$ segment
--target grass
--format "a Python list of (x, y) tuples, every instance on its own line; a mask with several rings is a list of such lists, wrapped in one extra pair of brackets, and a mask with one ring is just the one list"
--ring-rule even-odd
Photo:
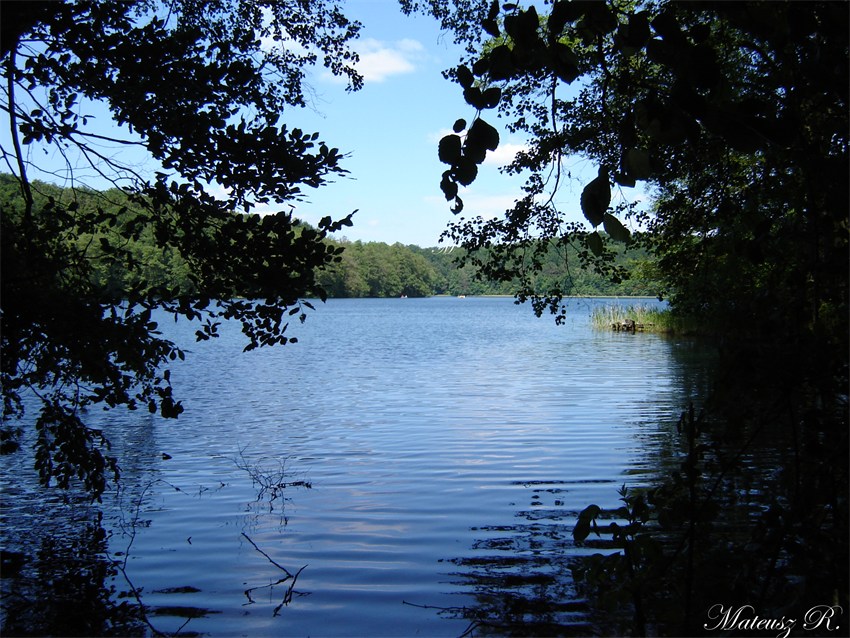
[(595, 330), (611, 330), (614, 324), (622, 323), (628, 320), (633, 320), (647, 332), (685, 334), (692, 334), (698, 331), (698, 327), (691, 321), (673, 315), (670, 310), (654, 308), (644, 304), (628, 305), (613, 304), (594, 308), (591, 317), (591, 323)]

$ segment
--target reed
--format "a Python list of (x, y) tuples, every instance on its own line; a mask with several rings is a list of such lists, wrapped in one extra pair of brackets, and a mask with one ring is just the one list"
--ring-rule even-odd
[(591, 319), (593, 328), (599, 330), (612, 330), (613, 324), (621, 324), (628, 320), (634, 320), (636, 324), (643, 326), (643, 330), (650, 332), (665, 333), (690, 334), (696, 332), (696, 327), (686, 319), (675, 316), (669, 309), (660, 309), (644, 304), (626, 305), (611, 304), (595, 308), (592, 312)]

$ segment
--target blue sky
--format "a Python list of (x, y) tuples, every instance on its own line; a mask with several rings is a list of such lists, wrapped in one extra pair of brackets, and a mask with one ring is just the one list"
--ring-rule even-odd
[[(366, 81), (362, 91), (347, 94), (342, 83), (323, 72), (315, 73), (310, 83), (316, 94), (315, 111), (308, 110), (286, 117), (306, 131), (319, 131), (324, 140), (349, 155), (344, 164), (351, 176), (307, 194), (310, 200), (296, 206), (296, 214), (313, 223), (326, 213), (338, 217), (359, 208), (353, 228), (345, 229), (347, 239), (436, 246), (440, 235), (454, 217), (438, 186), (444, 168), (437, 158), (437, 142), (460, 116), (471, 121), (476, 111), (464, 102), (459, 86), (443, 78), (441, 72), (455, 65), (460, 57), (460, 50), (432, 17), (403, 15), (393, 0), (350, 0), (345, 3), (347, 15), (364, 23), (360, 40), (355, 46), (362, 58), (359, 68)], [(472, 186), (461, 190), (465, 217), (498, 215), (510, 207), (520, 192), (523, 179), (502, 175), (498, 168), (511, 160), (524, 141), (510, 136), (494, 118), (494, 111), (485, 115), (501, 132), (501, 147), (489, 156)], [(568, 168), (577, 179), (563, 190), (560, 203), (571, 221), (582, 219), (578, 204), (582, 185), (597, 176), (596, 167), (578, 158)]]
[[(441, 32), (435, 19), (422, 16), (409, 17), (402, 14), (395, 0), (348, 0), (343, 4), (347, 15), (364, 23), (360, 38), (354, 45), (361, 58), (359, 69), (366, 82), (360, 92), (346, 92), (344, 83), (319, 66), (309, 74), (310, 109), (292, 109), (284, 114), (284, 122), (307, 132), (318, 131), (322, 140), (347, 155), (342, 165), (350, 174), (316, 190), (305, 190), (306, 201), (296, 202), (295, 215), (314, 224), (326, 214), (338, 219), (357, 209), (353, 227), (345, 230), (346, 239), (435, 246), (453, 216), (439, 188), (440, 175), (446, 167), (437, 158), (437, 142), (460, 116), (471, 121), (476, 111), (464, 102), (459, 86), (443, 78), (440, 72), (456, 64), (461, 54), (449, 35)], [(460, 192), (465, 204), (463, 215), (489, 217), (503, 213), (520, 193), (522, 179), (507, 177), (498, 171), (522, 145), (523, 140), (509, 136), (490, 111), (486, 118), (498, 128), (502, 136), (500, 148), (486, 159), (474, 184)], [(582, 186), (596, 176), (596, 167), (578, 158), (568, 166), (574, 178), (559, 194), (559, 206), (569, 220), (582, 220), (578, 203)], [(86, 105), (86, 113), (94, 115), (100, 126), (109, 124), (109, 113), (100, 105)], [(48, 159), (61, 166), (62, 157), (33, 148), (28, 151), (42, 164)], [(7, 127), (2, 128), (0, 144), (9, 149)], [(102, 187), (91, 174), (82, 182), (94, 187)], [(62, 183), (45, 174), (29, 177)], [(157, 169), (139, 159), (143, 172)], [(270, 206), (268, 210), (288, 210), (288, 206)], [(104, 149), (107, 155), (124, 149)]]
[[(395, 242), (436, 247), (441, 233), (453, 216), (438, 186), (444, 168), (437, 158), (437, 143), (459, 117), (472, 118), (476, 111), (464, 103), (459, 86), (443, 78), (440, 72), (458, 62), (460, 52), (448, 34), (442, 34), (436, 21), (423, 16), (405, 17), (392, 0), (361, 0), (346, 3), (346, 13), (364, 24), (360, 40), (355, 46), (362, 60), (358, 68), (366, 79), (362, 90), (346, 94), (343, 84), (319, 70), (310, 83), (317, 96), (314, 112), (309, 110), (289, 115), (286, 120), (298, 123), (303, 130), (316, 130), (330, 144), (349, 154), (344, 163), (350, 175), (318, 190), (308, 192), (309, 201), (296, 206), (296, 214), (311, 222), (326, 214), (338, 217), (358, 208), (353, 227), (345, 230), (345, 236), (352, 240)], [(494, 157), (483, 167), (479, 178), (464, 195), (467, 215), (500, 213), (511, 205), (520, 183), (500, 175)], [(512, 147), (510, 139), (503, 139), (503, 158)]]

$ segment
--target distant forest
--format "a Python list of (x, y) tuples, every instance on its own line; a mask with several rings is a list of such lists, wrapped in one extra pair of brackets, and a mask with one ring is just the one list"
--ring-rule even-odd
[[(463, 249), (446, 247), (423, 248), (413, 245), (353, 242), (343, 240), (336, 243), (345, 248), (341, 261), (334, 269), (323, 272), (319, 279), (331, 297), (368, 297), (425, 296), (437, 294), (458, 295), (513, 295), (517, 288), (514, 282), (498, 282), (480, 279), (476, 269), (471, 263), (459, 268), (455, 261), (463, 253)], [(568, 248), (565, 257), (563, 249), (548, 251), (546, 268), (535, 278), (537, 290), (546, 291), (562, 287), (568, 294), (582, 296), (655, 296), (661, 291), (661, 285), (653, 275), (653, 264), (643, 250), (624, 249), (620, 245), (616, 263), (625, 267), (628, 275), (621, 283), (613, 283), (598, 273), (580, 266), (576, 250)]]
[[(495, 282), (479, 278), (477, 270), (471, 263), (459, 268), (456, 261), (463, 253), (462, 249), (449, 247), (431, 247), (373, 242), (349, 241), (343, 238), (332, 241), (345, 249), (338, 264), (320, 273), (319, 280), (330, 297), (419, 297), (435, 295), (513, 295), (518, 287), (512, 282)], [(190, 268), (177, 251), (157, 249), (150, 226), (143, 229), (126, 246), (138, 266), (133, 273), (120, 263), (101, 253), (101, 246), (108, 250), (108, 244), (100, 241), (116, 229), (104, 227), (66, 239), (84, 247), (92, 265), (96, 285), (113, 296), (138, 284), (133, 279), (142, 276), (149, 284), (188, 291), (193, 289)], [(535, 278), (536, 287), (542, 292), (557, 288), (578, 296), (656, 296), (661, 290), (652, 259), (642, 249), (626, 248), (617, 243), (616, 264), (625, 268), (626, 275), (620, 283), (613, 283), (604, 276), (581, 266), (576, 249), (552, 249), (547, 252), (547, 265)], [(131, 224), (134, 217), (132, 204), (124, 193), (117, 189), (100, 192), (77, 188), (72, 190), (41, 182), (33, 182), (36, 214), (52, 214), (43, 212), (50, 199), (67, 204), (76, 200), (75, 213), (88, 214), (110, 208), (119, 209), (118, 224)], [(4, 174), (0, 176), (0, 203), (14, 209), (22, 206), (18, 183), (12, 176)]]

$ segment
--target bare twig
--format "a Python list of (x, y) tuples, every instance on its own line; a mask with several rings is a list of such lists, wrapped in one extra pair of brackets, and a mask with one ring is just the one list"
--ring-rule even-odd
[(288, 570), (273, 559), (256, 544), (248, 535), (243, 532), (242, 535), (250, 544), (272, 564), (284, 572), (286, 576), (273, 583), (266, 585), (250, 588), (244, 592), (249, 601), (246, 604), (252, 604), (255, 602), (251, 596), (251, 593), (259, 589), (271, 588), (291, 580), (280, 604), (275, 607), (273, 611), (273, 616), (278, 616), (281, 609), (289, 604), (293, 597), (295, 585), (298, 577), (308, 565), (304, 565), (293, 574)]
[[(147, 616), (144, 604), (141, 597), (141, 592), (134, 584), (127, 573), (126, 569), (130, 554), (130, 551), (135, 539), (138, 520), (139, 520), (141, 507), (146, 492), (152, 487), (153, 483), (149, 483), (143, 489), (135, 503), (135, 511), (130, 526), (130, 532), (124, 531), (124, 533), (129, 535), (130, 539), (124, 552), (123, 561), (114, 560), (107, 550), (105, 552), (106, 556), (114, 565), (119, 570), (130, 589), (130, 592), (138, 604), (139, 614), (141, 619), (148, 627), (152, 631), (154, 636), (166, 636), (168, 635), (159, 630), (152, 624)], [(120, 527), (124, 528), (123, 520)]]
[(287, 574), (288, 577), (294, 577), (286, 568), (282, 566), (273, 559), (258, 546), (256, 544), (248, 535), (242, 532), (242, 536), (261, 554), (270, 562), (277, 567)]

